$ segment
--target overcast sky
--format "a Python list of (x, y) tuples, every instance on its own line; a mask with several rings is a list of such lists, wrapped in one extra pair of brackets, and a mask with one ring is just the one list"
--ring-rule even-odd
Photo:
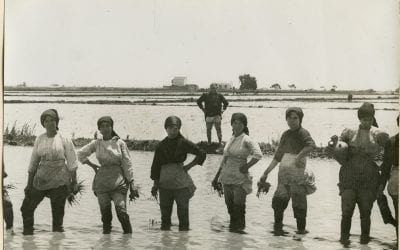
[(361, 89), (392, 90), (400, 85), (400, 47), (399, 2), (395, 0), (264, 0), (257, 1), (211, 0), (53, 0), (5, 0), (5, 81), (6, 85), (16, 85), (25, 82), (29, 85), (45, 86), (54, 83), (70, 86), (120, 86), (153, 87), (168, 85), (174, 76), (188, 76), (188, 82), (204, 87), (213, 82), (229, 82), (238, 87), (238, 75), (248, 73), (256, 77), (260, 88), (269, 87), (274, 83), (279, 83), (286, 88), (288, 84), (295, 84), (299, 89), (329, 87), (334, 84), (340, 89)]

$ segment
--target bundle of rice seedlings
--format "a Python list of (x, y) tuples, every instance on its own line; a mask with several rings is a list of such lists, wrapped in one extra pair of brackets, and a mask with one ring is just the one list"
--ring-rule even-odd
[(268, 182), (258, 182), (257, 185), (258, 188), (256, 196), (257, 196), (258, 199), (260, 195), (261, 194), (266, 194), (268, 193), (271, 186), (272, 185)]
[(3, 189), (7, 190), (10, 189), (16, 189), (16, 187), (12, 184), (8, 184), (4, 186), (3, 185)]
[(71, 193), (68, 195), (67, 200), (70, 206), (76, 205), (80, 202), (77, 200), (77, 196), (78, 194), (82, 195), (82, 194), (85, 189), (85, 185), (82, 183), (85, 181), (79, 181), (76, 186), (76, 190), (71, 190)]
[(130, 188), (129, 201), (134, 201), (138, 198), (139, 198), (140, 191), (141, 187), (138, 185), (134, 185), (134, 186)]

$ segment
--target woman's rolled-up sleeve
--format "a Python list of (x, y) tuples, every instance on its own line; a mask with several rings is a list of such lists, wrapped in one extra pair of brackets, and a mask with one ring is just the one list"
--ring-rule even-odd
[(38, 154), (37, 149), (38, 151), (39, 137), (37, 137), (34, 143), (34, 144), (30, 161), (29, 165), (28, 170), (29, 173), (33, 173), (36, 172), (37, 169), (40, 161), (40, 156)]
[(91, 154), (95, 152), (96, 148), (95, 146), (97, 142), (96, 140), (91, 141), (91, 142), (80, 149), (78, 150), (77, 154), (79, 162), (83, 163), (84, 162), (86, 161)]
[(71, 139), (65, 139), (65, 156), (67, 163), (67, 167), (69, 171), (73, 171), (77, 169), (78, 165), (78, 160), (77, 155), (74, 144), (73, 143)]
[(316, 147), (315, 141), (312, 138), (310, 133), (306, 129), (302, 129), (300, 134), (303, 142), (306, 148), (307, 147), (312, 147), (314, 150)]
[(133, 181), (134, 180), (133, 175), (133, 166), (129, 151), (125, 142), (121, 140), (120, 142), (120, 146), (122, 155), (122, 167), (125, 179), (129, 182)]
[(259, 160), (262, 158), (262, 153), (258, 143), (253, 140), (252, 138), (248, 137), (247, 136), (246, 142), (245, 140), (246, 145), (250, 151), (250, 157)]
[(187, 152), (192, 154), (196, 156), (194, 160), (192, 160), (198, 164), (198, 165), (202, 165), (204, 162), (206, 158), (206, 153), (195, 144), (192, 142), (188, 140), (185, 140), (185, 144), (184, 145), (187, 150)]

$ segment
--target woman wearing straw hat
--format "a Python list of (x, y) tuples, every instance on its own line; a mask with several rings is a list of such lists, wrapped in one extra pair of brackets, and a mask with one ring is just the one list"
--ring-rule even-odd
[(53, 219), (52, 228), (53, 232), (64, 232), (63, 226), (63, 222), (65, 203), (68, 196), (71, 192), (71, 186), (74, 190), (77, 184), (76, 175), (76, 170), (78, 163), (74, 146), (71, 139), (65, 137), (58, 131), (59, 117), (58, 112), (54, 109), (50, 109), (43, 112), (40, 119), (42, 125), (47, 132), (37, 137), (34, 144), (31, 158), (28, 170), (28, 182), (25, 191), (25, 197), (23, 201), (21, 209), (23, 220), (23, 235), (29, 235), (33, 234), (34, 216), (34, 212), (36, 208), (45, 197), (49, 197), (51, 201), (52, 215)]

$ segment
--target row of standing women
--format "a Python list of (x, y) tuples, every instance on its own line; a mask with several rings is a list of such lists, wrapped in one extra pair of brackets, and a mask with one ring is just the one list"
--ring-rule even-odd
[[(103, 233), (107, 234), (111, 232), (111, 201), (114, 202), (117, 216), (125, 233), (133, 233), (126, 207), (128, 189), (133, 196), (138, 196), (138, 192), (134, 184), (132, 162), (125, 142), (121, 140), (113, 129), (113, 120), (108, 116), (100, 118), (96, 124), (100, 132), (97, 138), (79, 150), (76, 155), (72, 141), (61, 134), (58, 130), (59, 115), (55, 109), (44, 111), (40, 119), (47, 132), (36, 138), (28, 171), (29, 175), (23, 203), (21, 208), (24, 226), (23, 234), (33, 234), (33, 214), (38, 204), (46, 197), (50, 197), (53, 217), (53, 231), (62, 232), (65, 202), (69, 193), (75, 192), (77, 187), (76, 172), (78, 161), (93, 168), (96, 173), (93, 183), (93, 189), (99, 203), (103, 225)], [(349, 152), (346, 163), (341, 165), (339, 185), (342, 202), (341, 242), (347, 244), (349, 239), (352, 214), (356, 203), (359, 207), (361, 219), (361, 243), (369, 243), (370, 215), (372, 206), (379, 188), (380, 176), (376, 160), (380, 148), (384, 146), (388, 140), (388, 135), (371, 126), (375, 111), (372, 104), (364, 103), (358, 111), (359, 127), (355, 129), (345, 129), (339, 139), (349, 144)], [(284, 212), (291, 199), (294, 214), (297, 224), (297, 233), (306, 235), (307, 195), (316, 191), (311, 172), (306, 170), (306, 157), (316, 146), (309, 132), (302, 127), (303, 111), (299, 108), (288, 108), (286, 112), (286, 119), (289, 129), (283, 133), (280, 142), (273, 159), (258, 182), (264, 185), (269, 174), (279, 163), (278, 184), (272, 200), (272, 207), (274, 211), (274, 235), (284, 235), (283, 222)], [(172, 116), (166, 119), (164, 127), (168, 136), (160, 142), (155, 151), (150, 176), (154, 183), (151, 191), (153, 196), (159, 195), (161, 215), (161, 230), (170, 230), (173, 203), (176, 201), (180, 232), (189, 230), (189, 200), (194, 194), (196, 187), (187, 171), (196, 165), (202, 165), (206, 158), (205, 152), (181, 135), (180, 130), (182, 123), (178, 117)], [(253, 166), (261, 159), (262, 154), (258, 144), (249, 135), (247, 116), (241, 113), (234, 113), (231, 118), (233, 136), (225, 145), (220, 166), (212, 183), (215, 188), (221, 183), (228, 212), (230, 216), (230, 232), (245, 233), (246, 196), (252, 192), (252, 178), (248, 171)], [(93, 152), (101, 166), (96, 165), (87, 159)], [(190, 163), (184, 164), (188, 153), (196, 156)], [(326, 150), (332, 154), (332, 149)]]

